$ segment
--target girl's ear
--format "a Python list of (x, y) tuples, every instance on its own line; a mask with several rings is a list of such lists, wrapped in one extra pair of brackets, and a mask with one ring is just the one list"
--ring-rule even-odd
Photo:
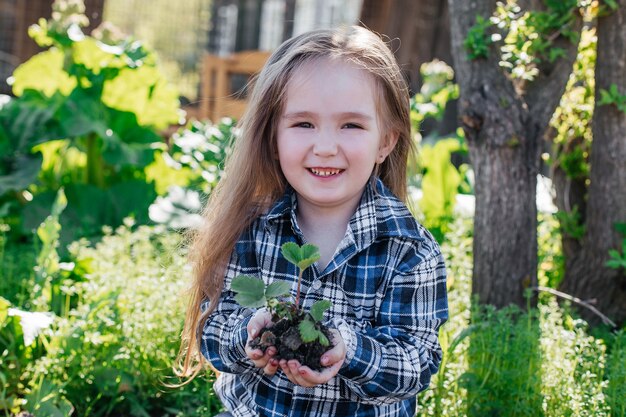
[(378, 150), (378, 154), (376, 160), (377, 164), (382, 164), (388, 155), (392, 152), (396, 145), (399, 137), (399, 134), (396, 132), (390, 132), (384, 137)]

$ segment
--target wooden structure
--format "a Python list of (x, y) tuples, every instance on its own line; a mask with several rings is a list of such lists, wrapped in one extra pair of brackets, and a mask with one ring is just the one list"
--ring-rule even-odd
[(263, 51), (241, 51), (225, 57), (210, 54), (206, 54), (203, 58), (203, 64), (201, 80), (200, 111), (200, 118), (207, 118), (214, 122), (223, 117), (241, 118), (246, 106), (245, 90), (233, 88), (236, 76), (244, 76), (246, 80), (259, 72), (269, 57), (271, 52)]

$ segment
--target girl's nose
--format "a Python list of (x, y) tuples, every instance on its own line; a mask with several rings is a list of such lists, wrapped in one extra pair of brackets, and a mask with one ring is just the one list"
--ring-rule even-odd
[(334, 137), (330, 134), (326, 133), (322, 133), (315, 142), (313, 148), (313, 153), (317, 156), (332, 156), (336, 155), (338, 150), (337, 143)]

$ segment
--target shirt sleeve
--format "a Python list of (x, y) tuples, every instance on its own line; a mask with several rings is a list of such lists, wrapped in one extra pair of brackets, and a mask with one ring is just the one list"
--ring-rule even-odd
[[(240, 373), (258, 370), (244, 352), (248, 336), (247, 325), (253, 313), (251, 309), (241, 307), (234, 299), (235, 293), (230, 290), (230, 283), (233, 278), (240, 273), (237, 264), (237, 257), (234, 252), (227, 268), (223, 290), (216, 308), (208, 317), (203, 325), (200, 349), (202, 354), (211, 364), (214, 368), (221, 372), (232, 373)], [(208, 300), (202, 306), (202, 312), (208, 308)]]
[[(442, 352), (438, 339), (438, 328), (448, 319), (448, 311), (445, 264), (438, 247), (434, 241), (433, 247), (426, 257), (408, 272), (399, 273), (392, 278), (385, 291), (375, 325), (363, 328), (356, 326), (348, 320), (335, 320), (335, 324), (347, 345), (346, 359), (338, 375), (357, 396), (375, 403), (385, 404), (414, 397), (419, 392), (428, 387), (432, 375), (437, 372), (442, 358)], [(407, 256), (417, 256), (415, 252)]]

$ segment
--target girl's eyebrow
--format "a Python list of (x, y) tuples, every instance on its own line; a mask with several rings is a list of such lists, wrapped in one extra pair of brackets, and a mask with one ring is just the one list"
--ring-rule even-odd
[[(366, 121), (372, 120), (373, 118), (372, 116), (359, 112), (343, 112), (336, 115), (337, 118), (342, 119), (358, 119)], [(288, 119), (311, 118), (315, 117), (316, 113), (305, 111), (300, 111), (296, 112), (286, 113), (282, 118)]]

